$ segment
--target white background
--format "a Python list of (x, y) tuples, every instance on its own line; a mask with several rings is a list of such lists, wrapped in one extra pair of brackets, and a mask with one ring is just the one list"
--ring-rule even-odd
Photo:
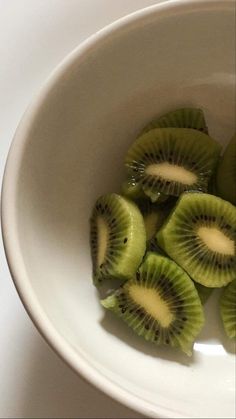
[[(54, 67), (75, 47), (88, 36), (112, 21), (137, 9), (157, 3), (157, 1), (145, 0), (0, 0), (0, 174), (2, 178), (7, 153), (16, 127), (27, 105)], [(141, 418), (137, 414), (120, 405), (86, 383), (69, 369), (46, 344), (34, 327), (24, 310), (12, 282), (5, 259), (2, 243), (0, 243), (0, 418)]]

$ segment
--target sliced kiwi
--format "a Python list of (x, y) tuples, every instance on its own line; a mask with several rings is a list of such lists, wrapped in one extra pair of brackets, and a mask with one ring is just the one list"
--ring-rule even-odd
[(153, 202), (156, 196), (158, 200), (159, 194), (178, 196), (183, 192), (189, 190), (207, 191), (208, 183), (213, 172), (219, 156), (221, 146), (207, 135), (196, 130), (184, 128), (156, 128), (141, 136), (136, 140), (128, 151), (125, 161), (126, 166), (130, 175), (134, 178), (136, 182), (141, 184), (144, 193), (150, 197)]
[(236, 336), (236, 279), (234, 279), (223, 291), (220, 300), (220, 310), (221, 316), (226, 334), (230, 338), (235, 338)]
[(160, 246), (158, 246), (156, 238), (154, 238), (148, 243), (147, 244), (147, 249), (146, 247), (147, 252), (151, 252), (150, 251), (159, 255), (161, 255), (167, 257), (168, 257), (168, 256)]
[(193, 343), (204, 323), (204, 316), (202, 306), (197, 292), (192, 281), (186, 273), (177, 265), (172, 261), (165, 257), (151, 253), (148, 254), (138, 271), (135, 278), (128, 281), (112, 295), (101, 301), (104, 307), (113, 311), (125, 321), (138, 335), (143, 336), (146, 340), (154, 342), (158, 345), (163, 344), (169, 345), (173, 347), (180, 347), (186, 354), (191, 355)]
[[(208, 193), (216, 196), (218, 195), (217, 188), (217, 184), (216, 186), (217, 180), (216, 178), (217, 174), (217, 168), (213, 173), (209, 180), (208, 187)], [(219, 160), (220, 162), (220, 159)]]
[(208, 129), (206, 123), (203, 111), (197, 108), (181, 108), (170, 112), (163, 115), (155, 119), (146, 125), (141, 133), (145, 133), (155, 128), (166, 128), (170, 127), (189, 128), (198, 130), (203, 132), (208, 133)]
[(102, 278), (113, 278), (126, 279), (133, 276), (141, 262), (146, 249), (146, 235), (144, 223), (142, 215), (135, 203), (117, 194), (113, 193), (102, 196), (96, 201), (91, 218), (91, 249), (93, 265), (93, 278), (96, 285), (102, 282)]
[(194, 282), (195, 288), (196, 288), (200, 299), (202, 304), (205, 304), (208, 299), (210, 296), (213, 290), (213, 288), (206, 287), (198, 283)]
[(236, 267), (236, 208), (228, 202), (209, 194), (199, 193), (186, 193), (181, 196), (175, 208), (166, 222), (156, 235), (159, 246), (163, 248), (170, 257), (176, 261), (182, 268), (186, 270), (193, 280), (207, 287), (221, 287), (226, 285), (234, 279)]
[[(145, 194), (141, 183), (136, 182), (136, 181), (133, 177), (129, 177), (122, 183), (121, 190), (121, 194), (126, 197), (132, 200), (136, 201), (149, 200), (148, 197), (152, 202), (152, 195)], [(168, 196), (161, 193), (157, 194), (159, 195), (155, 194), (153, 201), (159, 204), (164, 202), (168, 200)]]
[(163, 224), (165, 220), (171, 211), (176, 201), (177, 200), (169, 198), (167, 201), (160, 203), (153, 203), (146, 199), (146, 200), (137, 201), (137, 204), (139, 207), (143, 216), (146, 232), (147, 243), (147, 247), (150, 251), (154, 245), (154, 250), (157, 246), (155, 236)]
[(165, 219), (167, 215), (167, 211), (165, 211), (165, 207), (164, 206), (160, 206), (153, 204), (149, 201), (148, 202), (147, 200), (140, 203), (139, 202), (139, 207), (143, 215), (146, 232), (146, 236), (147, 240), (148, 241), (152, 240), (155, 236), (157, 232), (160, 228), (164, 222)]
[(217, 192), (219, 196), (235, 205), (236, 205), (236, 133), (231, 140), (226, 148), (222, 158), (218, 167), (216, 179), (217, 187)]
[(142, 186), (139, 182), (138, 184), (133, 177), (129, 177), (131, 178), (127, 178), (122, 184), (121, 189), (121, 194), (132, 200), (144, 199), (147, 197), (146, 196), (143, 191)]
[(141, 187), (145, 196), (151, 200), (151, 202), (155, 203), (159, 203), (164, 202), (168, 199), (168, 195), (163, 194), (163, 193), (156, 190), (154, 190), (150, 189), (148, 185), (144, 184), (143, 184), (140, 182)]

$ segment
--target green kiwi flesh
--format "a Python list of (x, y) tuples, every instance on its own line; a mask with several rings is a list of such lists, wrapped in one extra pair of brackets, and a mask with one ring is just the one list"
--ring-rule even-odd
[[(209, 181), (208, 186), (208, 193), (213, 195), (218, 196), (216, 181), (217, 183), (216, 175), (217, 177), (217, 168), (212, 175)], [(218, 165), (220, 160), (219, 158)]]
[(149, 252), (143, 263), (137, 272), (136, 277), (126, 282), (117, 290), (111, 295), (100, 302), (104, 307), (112, 311), (126, 322), (137, 334), (158, 345), (164, 344), (180, 348), (188, 355), (192, 355), (192, 348), (194, 340), (199, 333), (204, 323), (204, 316), (202, 306), (197, 292), (192, 281), (186, 273), (174, 262), (165, 257), (158, 255)]
[(236, 338), (236, 278), (225, 288), (224, 288), (220, 298), (220, 312), (224, 327), (226, 333), (229, 338)]
[(189, 128), (198, 130), (208, 134), (208, 129), (206, 123), (203, 111), (197, 108), (181, 108), (174, 111), (169, 112), (155, 119), (146, 125), (141, 133), (145, 133), (155, 128), (166, 128), (170, 127)]
[[(121, 194), (126, 197), (130, 199), (135, 201), (142, 200), (148, 200), (148, 193), (147, 195), (145, 194), (141, 184), (135, 181), (134, 177), (130, 177), (125, 180), (122, 184), (121, 189)], [(156, 193), (153, 200), (153, 202), (158, 202), (158, 204), (166, 201), (169, 198), (166, 195), (159, 193), (157, 197)], [(150, 200), (152, 200), (152, 196), (150, 194)]]
[(186, 193), (181, 196), (175, 208), (163, 226), (156, 235), (158, 245), (190, 275), (193, 280), (207, 287), (221, 287), (226, 285), (234, 279), (236, 267), (236, 208), (228, 202), (209, 194), (199, 193)]
[(130, 199), (136, 201), (134, 200), (142, 199), (146, 199), (146, 196), (143, 191), (141, 184), (137, 183), (134, 178), (130, 177), (132, 178), (128, 178), (122, 183), (121, 190), (121, 194)]
[(221, 147), (218, 143), (207, 135), (194, 129), (180, 128), (156, 128), (139, 137), (133, 144), (128, 151), (125, 162), (129, 175), (133, 177), (137, 183), (141, 184), (144, 192), (153, 202), (158, 198), (160, 194), (178, 196), (185, 191), (192, 190), (196, 190), (206, 192), (208, 187), (209, 180), (213, 173), (218, 160)]
[(147, 245), (147, 250), (156, 249), (157, 247), (156, 241), (155, 237), (158, 231), (162, 226), (167, 217), (171, 211), (173, 207), (176, 200), (171, 198), (163, 203), (153, 203), (149, 200), (145, 200), (137, 201), (137, 204), (143, 216), (146, 233)]
[(236, 338), (236, 279), (234, 279), (223, 291), (220, 300), (220, 310), (221, 316), (226, 334), (230, 338)]
[(164, 202), (168, 199), (168, 195), (166, 195), (161, 192), (154, 190), (150, 189), (147, 185), (140, 183), (138, 184), (140, 184), (144, 194), (146, 197), (146, 199), (150, 199), (152, 203), (159, 203), (157, 204)]
[(138, 205), (143, 215), (147, 241), (148, 242), (154, 238), (157, 232), (163, 224), (167, 214), (165, 210), (165, 207), (156, 205), (151, 203), (150, 201), (144, 201)]
[(216, 178), (217, 188), (217, 193), (219, 196), (235, 205), (236, 205), (236, 133), (231, 140), (226, 148), (222, 158), (218, 167)]
[(96, 202), (92, 214), (90, 222), (91, 229), (90, 234), (91, 249), (93, 266), (93, 276), (94, 284), (97, 285), (105, 278), (110, 278), (127, 279), (133, 276), (141, 262), (146, 249), (146, 235), (144, 223), (142, 215), (135, 203), (117, 194), (113, 193), (102, 196)]

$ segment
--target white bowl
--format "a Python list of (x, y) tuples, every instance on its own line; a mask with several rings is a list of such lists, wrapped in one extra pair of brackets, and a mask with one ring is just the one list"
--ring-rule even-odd
[(207, 306), (207, 324), (195, 345), (193, 357), (189, 358), (170, 349), (156, 347), (144, 342), (118, 320), (100, 307), (97, 292), (92, 284), (89, 242), (89, 216), (96, 197), (102, 193), (117, 190), (124, 175), (123, 160), (126, 150), (144, 124), (157, 114), (190, 104), (204, 109), (212, 136), (223, 142), (229, 139), (234, 130), (235, 114), (234, 90), (235, 80), (234, 0), (211, 1), (168, 1), (140, 11), (118, 21), (96, 34), (78, 48), (56, 69), (26, 113), (18, 129), (9, 155), (4, 178), (2, 205), (2, 224), (5, 247), (11, 273), (21, 298), (29, 314), (40, 331), (51, 345), (73, 369), (114, 398), (149, 417), (187, 418), (192, 417), (234, 417), (235, 361), (232, 346), (224, 336), (216, 302), (212, 297)]

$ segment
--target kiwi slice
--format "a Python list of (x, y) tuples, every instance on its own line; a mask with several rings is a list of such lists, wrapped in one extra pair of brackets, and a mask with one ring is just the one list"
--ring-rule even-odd
[(144, 193), (150, 197), (153, 202), (160, 194), (178, 196), (183, 192), (189, 190), (207, 191), (208, 182), (213, 172), (218, 159), (221, 147), (219, 144), (207, 135), (194, 129), (180, 128), (156, 128), (141, 136), (136, 140), (128, 151), (125, 161), (126, 166), (130, 175), (134, 178), (136, 182), (141, 184)]
[(213, 290), (213, 288), (206, 287), (198, 283), (194, 283), (195, 287), (197, 291), (202, 304), (205, 304), (208, 299), (210, 296)]
[(150, 189), (148, 185), (140, 183), (142, 189), (145, 196), (151, 200), (151, 202), (155, 203), (159, 203), (164, 202), (167, 198), (168, 200), (168, 195), (163, 194), (163, 193), (156, 190), (154, 190)]
[(91, 222), (91, 249), (93, 265), (93, 277), (95, 285), (101, 282), (103, 278), (113, 278), (126, 279), (133, 276), (141, 262), (146, 249), (146, 235), (144, 223), (142, 215), (135, 203), (117, 194), (113, 193), (102, 196), (97, 200), (92, 213)]
[(226, 333), (229, 338), (235, 338), (236, 336), (236, 279), (235, 279), (224, 289), (220, 299), (220, 312), (224, 327)]
[(168, 213), (164, 206), (163, 205), (159, 206), (160, 205), (153, 204), (149, 201), (146, 200), (138, 204), (141, 211), (143, 215), (146, 232), (146, 236), (147, 242), (151, 241), (155, 236), (157, 232), (160, 228), (164, 222)]
[(189, 128), (198, 130), (208, 134), (208, 129), (206, 123), (203, 111), (197, 108), (181, 108), (170, 112), (163, 115), (155, 119), (146, 125), (141, 133), (145, 133), (155, 128), (166, 128), (170, 127)]
[(208, 193), (214, 195), (218, 196), (216, 181), (217, 183), (216, 174), (217, 176), (217, 171), (215, 170), (212, 175), (209, 181), (208, 186)]
[(236, 133), (231, 140), (226, 148), (222, 158), (218, 167), (216, 179), (217, 187), (217, 192), (219, 196), (235, 205), (236, 205)]
[(193, 342), (203, 326), (204, 318), (202, 306), (197, 292), (192, 281), (186, 273), (177, 265), (172, 261), (165, 257), (158, 255), (149, 252), (143, 263), (140, 267), (135, 278), (128, 281), (114, 293), (101, 302), (104, 307), (114, 312), (124, 320), (138, 335), (143, 336), (146, 340), (154, 342), (158, 345), (163, 344), (181, 348), (187, 355), (191, 355), (192, 351)]
[(158, 246), (156, 238), (154, 238), (149, 242), (147, 244), (147, 252), (152, 252), (157, 254), (160, 255), (167, 257), (169, 256), (163, 251), (163, 249), (159, 246)]
[(122, 183), (121, 190), (121, 194), (132, 200), (144, 199), (147, 197), (146, 196), (143, 191), (141, 184), (136, 182), (134, 178), (132, 177), (127, 179)]
[(187, 272), (193, 280), (207, 287), (221, 287), (226, 285), (234, 279), (236, 267), (236, 208), (230, 203), (212, 195), (202, 193), (190, 192), (182, 195), (179, 200), (175, 208), (166, 222), (157, 234), (156, 238), (159, 246)]
[[(148, 198), (148, 193), (147, 195), (145, 194), (141, 183), (136, 182), (136, 181), (133, 177), (129, 177), (131, 178), (128, 178), (122, 183), (121, 190), (122, 195), (126, 196), (126, 197), (135, 201), (147, 200)], [(154, 201), (160, 203), (167, 201), (169, 197), (166, 195), (159, 193), (157, 197), (155, 194)], [(150, 199), (152, 198), (150, 195)]]
[(149, 249), (153, 248), (152, 246), (156, 247), (157, 246), (155, 237), (158, 230), (160, 229), (168, 215), (171, 211), (176, 201), (177, 200), (169, 198), (167, 201), (160, 203), (153, 203), (148, 200), (137, 201), (137, 204), (139, 207), (143, 216), (146, 231), (147, 247)]

